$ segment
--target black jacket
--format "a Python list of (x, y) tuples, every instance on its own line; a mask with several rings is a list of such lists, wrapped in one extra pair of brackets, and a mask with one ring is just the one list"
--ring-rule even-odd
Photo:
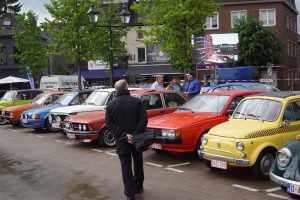
[(133, 152), (135, 149), (133, 145), (128, 143), (126, 138), (127, 134), (137, 135), (144, 132), (148, 123), (148, 119), (146, 111), (142, 103), (138, 98), (130, 96), (130, 94), (128, 90), (122, 91), (117, 92), (117, 97), (110, 102), (107, 106), (106, 113), (106, 125), (107, 129), (113, 133), (115, 138), (116, 144), (117, 154), (125, 154)]

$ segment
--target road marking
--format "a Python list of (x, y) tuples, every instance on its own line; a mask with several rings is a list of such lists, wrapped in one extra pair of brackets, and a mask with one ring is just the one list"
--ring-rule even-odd
[(20, 132), (18, 130), (12, 129), (6, 129), (9, 131), (16, 132)]
[(117, 156), (117, 154), (112, 152), (116, 152), (116, 150), (111, 150), (109, 151), (105, 151), (105, 155), (106, 154), (114, 156)]
[(170, 167), (166, 168), (165, 169), (173, 171), (180, 173), (183, 173), (184, 171), (172, 168), (168, 168)]
[(36, 135), (36, 137), (41, 138), (44, 136)]
[(187, 163), (182, 163), (171, 165), (166, 166), (169, 168), (181, 166), (188, 165), (192, 164), (189, 162), (185, 162)]
[(161, 167), (160, 168), (164, 166), (150, 162), (146, 162), (145, 164), (157, 167)]
[(274, 193), (269, 193), (266, 195), (274, 197), (281, 199), (292, 200), (294, 199), (292, 198), (290, 198), (282, 195), (272, 194)]
[(75, 142), (63, 142), (64, 144), (71, 145), (75, 144)]
[(249, 187), (236, 184), (234, 184), (231, 186), (243, 189), (254, 192), (258, 192), (260, 190), (252, 188)]
[(264, 191), (268, 193), (274, 192), (282, 189), (279, 187), (275, 187), (277, 188), (271, 188)]
[(54, 140), (57, 142), (62, 143), (64, 141), (58, 140)]
[(103, 150), (95, 149), (90, 149), (93, 151), (100, 152), (98, 153), (103, 153), (104, 151)]

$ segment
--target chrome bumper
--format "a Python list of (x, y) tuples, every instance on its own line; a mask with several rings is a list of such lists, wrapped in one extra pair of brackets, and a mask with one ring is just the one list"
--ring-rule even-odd
[(99, 131), (84, 131), (74, 130), (76, 131), (68, 129), (65, 128), (63, 129), (66, 133), (73, 134), (80, 136), (93, 136), (99, 133), (97, 132)]
[(232, 157), (228, 157), (222, 156), (217, 155), (203, 152), (199, 152), (199, 156), (205, 158), (211, 159), (218, 160), (230, 163), (233, 163), (240, 166), (248, 166), (250, 165), (250, 161), (248, 160), (241, 159), (237, 159)]
[(271, 172), (269, 173), (270, 179), (270, 180), (284, 187), (287, 187), (288, 185), (289, 184), (300, 185), (300, 183), (295, 181), (286, 179), (282, 177), (280, 177)]

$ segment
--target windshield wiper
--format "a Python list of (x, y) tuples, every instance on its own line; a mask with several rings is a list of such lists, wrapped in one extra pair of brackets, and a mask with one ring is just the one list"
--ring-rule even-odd
[(263, 122), (263, 119), (260, 117), (254, 114), (247, 114), (247, 116), (254, 117), (259, 120)]
[(242, 115), (243, 118), (246, 119), (245, 114), (237, 111), (235, 113)]
[(191, 110), (191, 109), (183, 107), (179, 107), (179, 110), (184, 110), (189, 111), (193, 113), (195, 112)]

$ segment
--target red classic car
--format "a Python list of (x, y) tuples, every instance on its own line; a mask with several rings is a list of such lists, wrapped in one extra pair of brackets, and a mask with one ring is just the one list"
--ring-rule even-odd
[[(77, 115), (71, 116), (65, 119), (65, 126), (64, 130), (68, 138), (78, 140), (82, 142), (91, 142), (97, 140), (103, 146), (107, 147), (111, 147), (115, 145), (113, 134), (105, 128), (105, 111), (95, 111), (89, 112), (81, 113)], [(149, 118), (160, 115), (171, 113), (178, 109), (176, 108), (182, 105), (189, 100), (187, 96), (180, 92), (168, 90), (139, 90), (135, 91), (131, 91), (131, 95), (139, 98), (143, 103), (146, 109)], [(124, 113), (124, 117), (126, 117), (126, 113)]]
[(260, 93), (259, 91), (228, 91), (226, 92), (215, 92), (198, 95), (182, 106), (177, 111), (173, 113), (162, 116), (160, 116), (149, 119), (147, 129), (150, 129), (154, 131), (157, 142), (151, 146), (155, 151), (163, 151), (161, 150), (176, 152), (192, 152), (196, 153), (201, 144), (201, 137), (213, 127), (228, 120), (229, 115), (231, 115), (238, 104), (245, 96)]

